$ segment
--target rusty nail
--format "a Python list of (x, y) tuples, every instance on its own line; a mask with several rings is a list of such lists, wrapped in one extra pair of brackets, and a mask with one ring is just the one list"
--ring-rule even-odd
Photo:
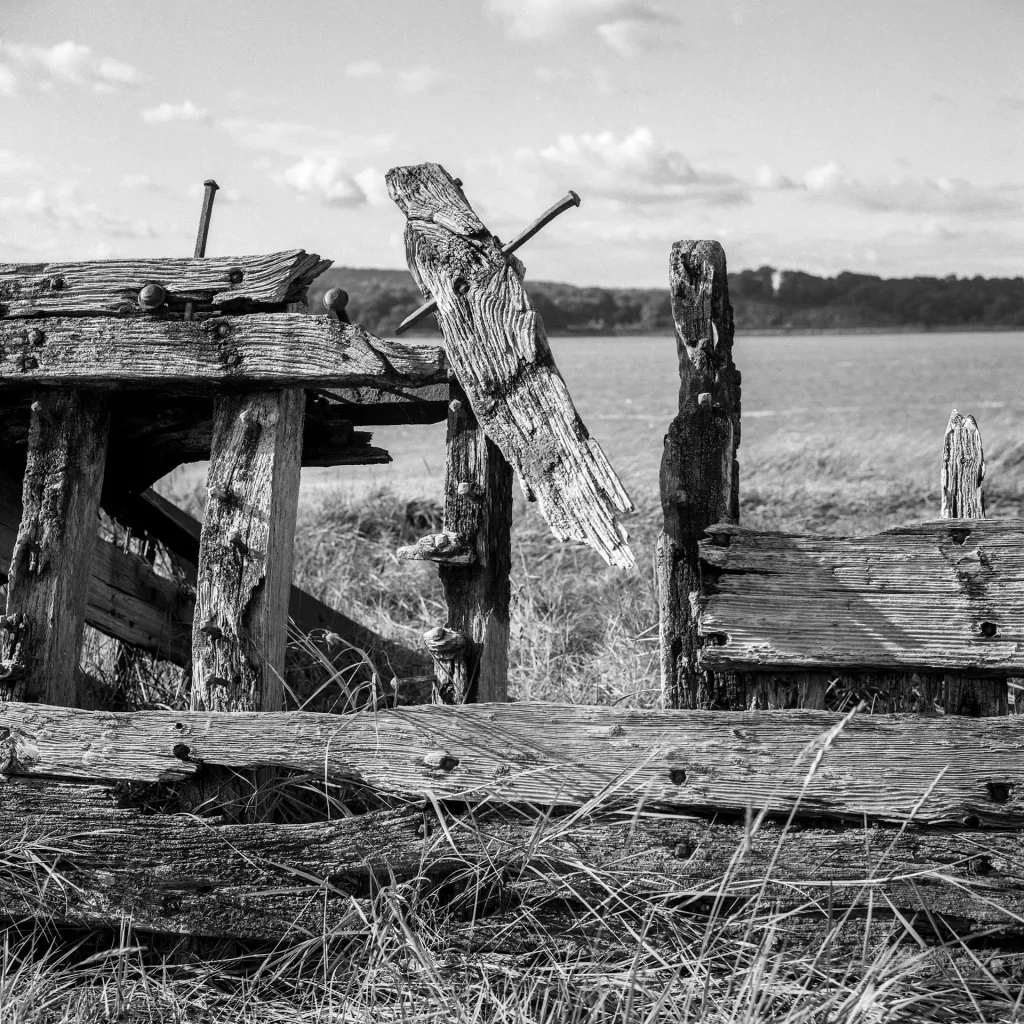
[(349, 295), (344, 289), (338, 288), (331, 288), (323, 296), (323, 305), (327, 310), (335, 313), (340, 321), (345, 322), (349, 322), (348, 318), (345, 312), (349, 299)]
[[(194, 258), (203, 258), (205, 254), (215, 193), (219, 187), (214, 179), (207, 179), (204, 183), (205, 190), (194, 254)], [(194, 302), (190, 301), (186, 304), (184, 317), (185, 321), (191, 321), (193, 317)]]

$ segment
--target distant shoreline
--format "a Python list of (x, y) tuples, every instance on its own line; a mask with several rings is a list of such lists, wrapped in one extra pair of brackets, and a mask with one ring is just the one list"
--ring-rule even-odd
[[(921, 325), (894, 325), (886, 327), (789, 327), (771, 328), (765, 327), (747, 328), (737, 327), (735, 333), (744, 337), (763, 336), (769, 337), (792, 335), (804, 336), (829, 335), (945, 334), (978, 333), (1024, 333), (1024, 327), (1013, 326), (957, 325), (928, 327)], [(673, 336), (668, 332), (629, 330), (600, 330), (582, 331), (546, 331), (548, 338), (598, 337), (621, 338), (663, 336)]]

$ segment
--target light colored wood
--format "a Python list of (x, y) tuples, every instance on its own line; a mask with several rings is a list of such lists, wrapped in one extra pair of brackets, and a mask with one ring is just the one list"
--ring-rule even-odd
[(360, 386), (377, 384), (416, 385), (445, 380), (446, 362), (443, 350), (435, 346), (409, 345), (379, 339), (356, 325), (343, 324), (331, 317), (281, 313), (212, 318), (195, 322), (167, 321), (150, 318), (49, 318), (44, 321), (0, 320), (0, 387), (41, 385), (89, 388), (133, 387), (188, 391), (230, 387), (238, 388)]
[(192, 705), (196, 710), (280, 710), (283, 703), (283, 677), (298, 495), (305, 394), (300, 388), (219, 397), (215, 400), (213, 441), (208, 477), (208, 497), (200, 544), (193, 649)]
[(717, 241), (676, 241), (670, 256), (670, 288), (680, 378), (679, 411), (666, 433), (659, 481), (665, 526), (657, 544), (656, 571), (658, 588), (660, 653), (663, 702), (666, 707), (711, 708), (729, 704), (722, 691), (723, 681), (697, 663), (701, 642), (692, 602), (701, 587), (698, 543), (712, 524), (739, 521), (737, 448), (740, 440), (740, 376), (732, 360), (733, 316), (728, 294), (726, 255)]
[(714, 671), (888, 669), (932, 670), (978, 676), (1020, 675), (1024, 669), (1024, 520), (942, 520), (894, 529), (873, 537), (844, 538), (755, 533), (727, 525), (708, 530), (720, 542), (701, 541), (701, 558), (705, 566), (699, 631), (709, 642), (699, 653), (699, 666)]
[(942, 497), (940, 518), (985, 519), (984, 498), (982, 487), (985, 471), (985, 465), (981, 435), (974, 416), (961, 416), (954, 408), (949, 421), (944, 438), (941, 483)]
[(309, 284), (332, 263), (300, 249), (255, 256), (171, 259), (123, 259), (80, 262), (57, 262), (44, 264), (0, 263), (0, 315), (9, 317), (139, 313), (138, 294), (145, 284), (159, 284), (167, 294), (166, 304), (156, 312), (181, 314), (187, 301), (219, 307), (229, 303), (274, 304), (304, 301)]
[(527, 497), (534, 498), (556, 537), (588, 543), (613, 565), (627, 567), (635, 564), (624, 529), (614, 515), (632, 511), (632, 503), (599, 444), (589, 436), (556, 369), (542, 324), (523, 286), (523, 265), (513, 256), (506, 257), (470, 206), (450, 175), (438, 163), (392, 168), (386, 177), (390, 195), (408, 218), (405, 235), (408, 266), (422, 292), (438, 300), (437, 316), (450, 362), (481, 427), (516, 471)]
[(107, 397), (68, 389), (42, 393), (33, 401), (22, 495), (22, 515), (9, 566), (6, 624), (3, 634), (0, 696), (65, 705), (76, 703), (76, 680), (91, 576), (109, 425)]
[(436, 705), (340, 716), (300, 713), (135, 712), (119, 714), (11, 703), (0, 707), (0, 775), (169, 782), (192, 778), (203, 764), (239, 768), (286, 767), (415, 797), (523, 804), (580, 806), (600, 795), (603, 803), (694, 811), (744, 814), (751, 808), (836, 820), (903, 823), (911, 816), (918, 825), (963, 825), (968, 828), (1024, 828), (1024, 722), (1017, 716), (986, 718), (910, 715), (849, 717), (836, 737), (845, 716), (815, 711), (749, 712), (647, 711), (539, 703)]

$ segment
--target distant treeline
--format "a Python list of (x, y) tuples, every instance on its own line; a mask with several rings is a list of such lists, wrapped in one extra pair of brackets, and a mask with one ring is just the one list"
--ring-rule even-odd
[[(766, 266), (729, 275), (730, 296), (738, 330), (803, 330), (1024, 328), (1024, 278), (888, 278), (844, 272), (830, 279)], [(583, 287), (528, 280), (529, 294), (550, 334), (597, 334), (661, 333), (673, 330), (668, 288), (644, 289)], [(377, 335), (387, 335), (423, 301), (406, 271), (339, 268), (324, 273), (310, 290), (310, 309), (322, 312), (321, 295), (330, 287), (342, 287), (350, 294), (349, 317)], [(429, 317), (416, 330), (436, 331), (434, 317)]]

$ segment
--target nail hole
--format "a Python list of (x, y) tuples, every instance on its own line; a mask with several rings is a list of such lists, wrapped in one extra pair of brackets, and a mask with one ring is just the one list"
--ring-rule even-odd
[(191, 755), (191, 751), (189, 746), (183, 743), (178, 743), (173, 746), (172, 751), (173, 756), (181, 760), (186, 761), (190, 760)]
[(694, 849), (692, 845), (688, 842), (684, 841), (684, 842), (679, 843), (674, 847), (673, 856), (678, 859), (688, 859), (693, 855)]
[(685, 783), (687, 779), (687, 773), (685, 769), (681, 768), (672, 768), (669, 773), (671, 782), (675, 785), (681, 785)]
[(969, 814), (962, 819), (962, 824), (968, 828), (975, 829), (980, 827), (980, 818), (974, 814)]
[(446, 752), (432, 752), (427, 754), (423, 758), (423, 762), (427, 767), (447, 772), (454, 770), (460, 763), (460, 759)]
[(708, 639), (715, 645), (720, 646), (725, 646), (729, 641), (729, 637), (727, 633), (717, 632), (708, 635)]
[(725, 547), (729, 547), (731, 539), (729, 534), (712, 533), (711, 539), (713, 546)]
[(950, 531), (950, 537), (954, 545), (963, 546), (970, 535), (971, 530), (961, 529), (954, 529)]
[(981, 634), (986, 637), (994, 637), (997, 633), (997, 625), (991, 622), (986, 621), (981, 623), (980, 628)]
[(469, 291), (469, 283), (464, 278), (458, 277), (453, 283), (453, 288), (456, 294), (463, 296)]
[(990, 781), (986, 785), (990, 799), (995, 802), (1000, 804), (1005, 803), (1009, 800), (1013, 792), (1013, 785), (1005, 782), (994, 782)]
[(971, 860), (971, 866), (976, 874), (983, 876), (987, 876), (993, 874), (993, 867), (990, 858), (986, 856), (977, 856)]

